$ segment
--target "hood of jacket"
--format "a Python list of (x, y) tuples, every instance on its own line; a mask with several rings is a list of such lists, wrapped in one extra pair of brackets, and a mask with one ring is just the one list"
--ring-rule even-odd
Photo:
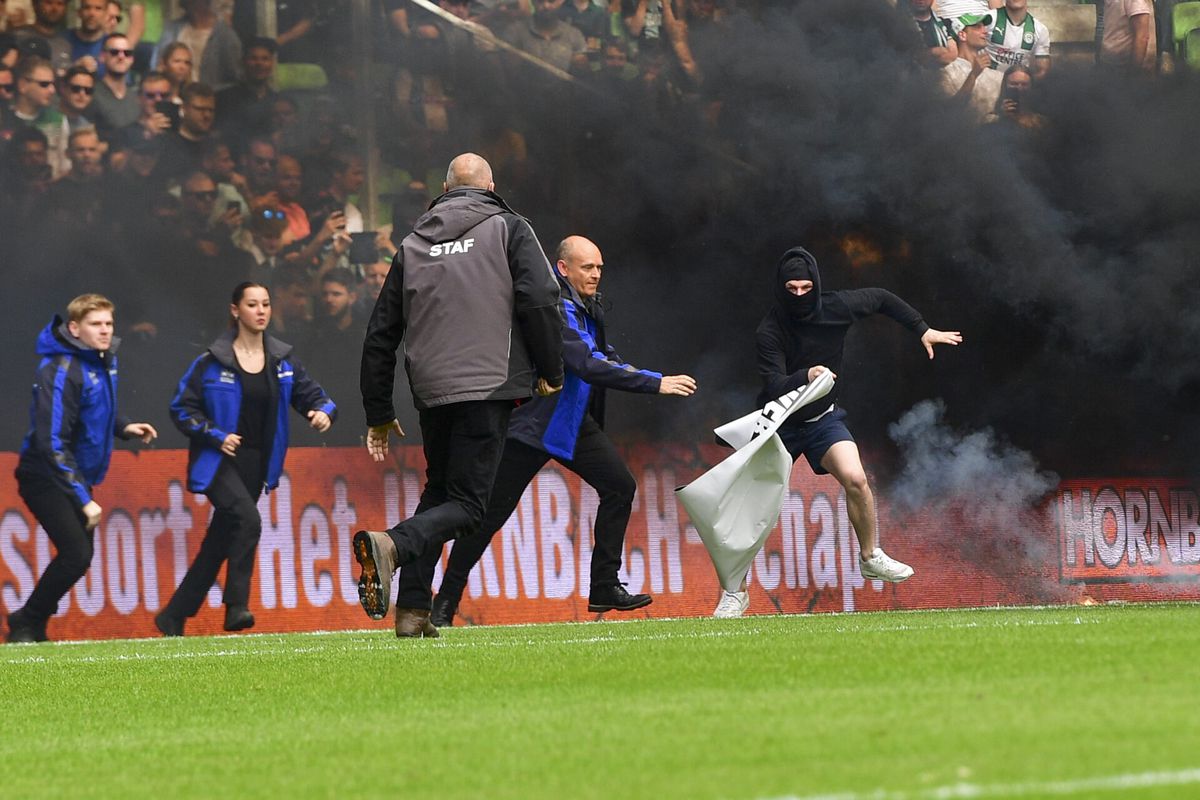
[(445, 193), (433, 201), (430, 207), (415, 223), (413, 233), (434, 244), (456, 240), (489, 217), (504, 213), (514, 213), (501, 197), (493, 192), (481, 189), (462, 187)]
[[(792, 247), (784, 253), (777, 266), (772, 294), (777, 309), (788, 319), (794, 321), (811, 321), (819, 316), (821, 309), (821, 280), (816, 258), (803, 247)], [(813, 284), (812, 291), (797, 297), (786, 289), (786, 283), (792, 280), (811, 280)]]
[[(215, 359), (224, 366), (230, 369), (237, 369), (237, 362), (233, 350), (233, 343), (236, 337), (236, 329), (230, 327), (211, 343), (208, 349)], [(273, 337), (268, 334), (264, 334), (264, 347), (268, 356), (276, 361), (280, 361), (292, 352), (293, 347), (289, 344)]]
[[(40, 332), (36, 347), (37, 352), (40, 356), (47, 357), (59, 355), (87, 356), (97, 359), (101, 358), (100, 352), (89, 347), (70, 333), (67, 322), (62, 319), (60, 315), (55, 315), (51, 322)], [(120, 339), (114, 335), (107, 353), (115, 354), (120, 343)]]

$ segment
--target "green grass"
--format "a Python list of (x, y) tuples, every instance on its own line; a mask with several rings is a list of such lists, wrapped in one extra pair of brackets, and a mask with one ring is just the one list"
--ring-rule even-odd
[[(1197, 706), (1200, 665), (1196, 604), (956, 611), (677, 620), (456, 629), (437, 640), (398, 641), (387, 631), (4, 646), (0, 656), (0, 797), (106, 797), (679, 798), (780, 798), (842, 793), (845, 798), (1103, 796), (1161, 798), (1200, 797)], [(1139, 787), (1120, 775), (1168, 774)], [(959, 783), (974, 786), (975, 794), (938, 794)]]

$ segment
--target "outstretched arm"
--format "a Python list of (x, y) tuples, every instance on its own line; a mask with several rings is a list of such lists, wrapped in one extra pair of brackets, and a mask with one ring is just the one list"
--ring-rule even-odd
[(921, 335), (921, 342), (927, 352), (929, 359), (933, 359), (935, 354), (933, 346), (936, 344), (945, 344), (956, 346), (962, 343), (963, 337), (959, 331), (942, 331), (929, 328)]

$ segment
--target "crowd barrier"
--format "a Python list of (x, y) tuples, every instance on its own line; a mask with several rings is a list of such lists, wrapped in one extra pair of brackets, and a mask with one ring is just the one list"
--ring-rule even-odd
[[(1067, 480), (1041, 509), (1009, 509), (992, 499), (984, 508), (963, 501), (901, 514), (881, 491), (878, 514), (883, 545), (891, 554), (914, 565), (917, 575), (899, 586), (863, 580), (855, 566), (859, 550), (848, 520), (844, 495), (834, 480), (796, 468), (779, 522), (750, 570), (751, 613), (789, 613), (1200, 598), (1200, 506), (1194, 486), (1174, 480)], [(257, 632), (384, 628), (392, 623), (370, 621), (359, 607), (351, 539), (354, 530), (392, 525), (414, 511), (425, 467), (420, 447), (396, 447), (389, 462), (375, 464), (358, 448), (292, 449), (279, 488), (260, 500), (263, 528), (251, 597)], [(105, 639), (156, 635), (152, 616), (164, 605), (198, 549), (212, 507), (185, 487), (186, 452), (181, 450), (117, 451), (108, 478), (95, 495), (104, 509), (91, 570), (63, 601), (48, 630), (52, 639)], [(460, 609), (463, 625), (595, 620), (587, 611), (591, 530), (599, 499), (578, 477), (551, 462), (536, 478), (472, 575)], [(729, 453), (715, 446), (685, 447), (665, 444), (624, 450), (639, 485), (621, 575), (630, 592), (652, 592), (654, 604), (621, 618), (710, 615), (720, 589), (706, 551), (672, 492)], [(17, 496), (14, 453), (0, 456), (0, 604), (7, 613), (21, 606), (52, 555), (51, 544)], [(215, 586), (200, 614), (187, 625), (189, 635), (221, 632), (220, 590)]]

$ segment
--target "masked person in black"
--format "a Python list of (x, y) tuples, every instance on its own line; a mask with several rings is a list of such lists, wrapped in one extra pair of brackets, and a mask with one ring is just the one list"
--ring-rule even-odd
[[(930, 329), (918, 312), (894, 294), (879, 288), (823, 292), (816, 259), (802, 247), (789, 248), (778, 264), (773, 289), (774, 307), (763, 319), (756, 332), (758, 370), (764, 386), (758, 400), (760, 406), (806, 384), (827, 370), (836, 374), (841, 368), (845, 336), (856, 321), (875, 314), (884, 314), (920, 336), (920, 340), (932, 360), (935, 344), (957, 345), (963, 341), (960, 332)], [(845, 489), (848, 514), (860, 546), (860, 571), (864, 578), (900, 582), (914, 575), (912, 567), (889, 558), (878, 546), (874, 498), (853, 437), (843, 423), (847, 413), (837, 406), (837, 384), (828, 395), (794, 412), (777, 432), (794, 461), (804, 456), (816, 474), (832, 474)], [(740, 592), (723, 591), (714, 617), (739, 617), (748, 609), (749, 598), (744, 586)]]

